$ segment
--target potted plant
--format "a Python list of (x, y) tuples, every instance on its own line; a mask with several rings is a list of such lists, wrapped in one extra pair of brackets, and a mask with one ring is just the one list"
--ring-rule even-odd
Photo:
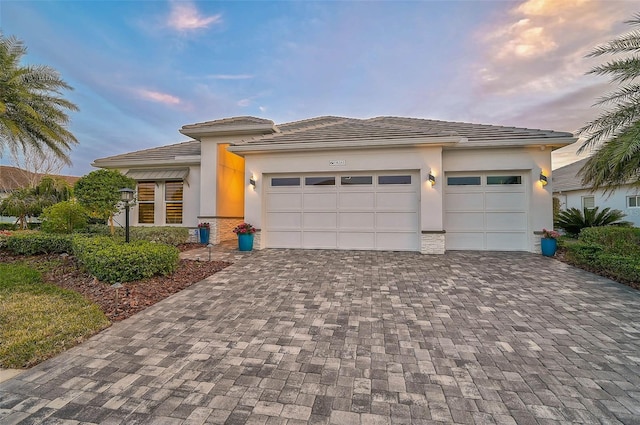
[(251, 224), (245, 223), (241, 223), (233, 229), (233, 232), (238, 235), (238, 241), (239, 251), (251, 251), (253, 248), (254, 233), (255, 235), (256, 230)]
[(542, 255), (550, 257), (554, 256), (557, 250), (557, 238), (561, 236), (557, 231), (544, 229), (543, 228), (541, 242), (541, 247)]
[(209, 243), (210, 233), (210, 225), (208, 222), (198, 223), (199, 237), (201, 245), (202, 244), (207, 244)]

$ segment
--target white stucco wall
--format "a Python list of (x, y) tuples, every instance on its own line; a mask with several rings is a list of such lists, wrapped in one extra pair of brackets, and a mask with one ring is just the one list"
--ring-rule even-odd
[(605, 194), (601, 191), (591, 192), (587, 190), (580, 190), (558, 193), (554, 194), (561, 200), (561, 209), (576, 208), (582, 210), (582, 198), (586, 196), (594, 196), (595, 206), (601, 209), (608, 208), (621, 210), (627, 216), (622, 220), (632, 222), (635, 227), (640, 227), (640, 208), (627, 208), (627, 197), (640, 195), (640, 189), (636, 188), (622, 188), (610, 194)]
[[(443, 223), (442, 210), (442, 184), (440, 180), (433, 188), (426, 180), (430, 170), (439, 180), (442, 175), (441, 146), (409, 147), (362, 150), (337, 150), (332, 152), (280, 153), (273, 153), (246, 155), (245, 160), (246, 185), (245, 190), (245, 220), (261, 230), (264, 216), (262, 208), (264, 202), (263, 175), (275, 173), (288, 173), (319, 172), (336, 173), (364, 171), (418, 170), (420, 174), (421, 230), (442, 230)], [(256, 178), (256, 188), (251, 187), (248, 183), (250, 175)], [(330, 161), (344, 161), (345, 165), (335, 166), (329, 165)]]

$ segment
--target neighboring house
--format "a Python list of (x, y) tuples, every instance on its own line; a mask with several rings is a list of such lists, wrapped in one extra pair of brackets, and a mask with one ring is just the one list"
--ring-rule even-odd
[(540, 229), (552, 226), (552, 190), (540, 181), (541, 173), (550, 178), (551, 150), (573, 143), (576, 139), (569, 133), (509, 127), (394, 117), (359, 119), (326, 116), (278, 125), (269, 120), (251, 117), (236, 117), (182, 126), (180, 132), (194, 139), (183, 143), (98, 159), (92, 164), (97, 167), (118, 169), (138, 181), (137, 203), (133, 210), (133, 225), (180, 225), (194, 228), (199, 222), (211, 222), (211, 242), (234, 238), (231, 228), (243, 219), (257, 227), (256, 247), (330, 249), (399, 250), (442, 253), (446, 250), (513, 250), (538, 252)]
[[(67, 181), (72, 187), (79, 178), (80, 177), (61, 175), (52, 175), (32, 172), (27, 170), (16, 167), (0, 165), (0, 201), (10, 195), (10, 193), (21, 188), (34, 187), (38, 184), (43, 177), (48, 176), (56, 178), (60, 178)], [(0, 222), (15, 222), (16, 218), (0, 216)]]
[(620, 210), (627, 215), (623, 220), (630, 222), (636, 227), (640, 227), (640, 188), (629, 185), (624, 186), (610, 193), (606, 193), (601, 189), (593, 191), (591, 187), (583, 185), (581, 177), (577, 174), (586, 162), (587, 158), (557, 169), (553, 171), (553, 196), (560, 199), (560, 209), (576, 208), (580, 210), (597, 207), (601, 210), (608, 207), (612, 209)]

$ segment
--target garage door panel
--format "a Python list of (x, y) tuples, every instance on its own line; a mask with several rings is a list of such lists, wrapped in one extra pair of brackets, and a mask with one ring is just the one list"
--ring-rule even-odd
[(381, 230), (403, 230), (410, 231), (416, 229), (418, 225), (418, 217), (416, 212), (380, 212), (376, 214), (376, 227)]
[(446, 207), (447, 211), (457, 211), (480, 210), (484, 208), (484, 198), (483, 194), (479, 193), (449, 193), (447, 196), (447, 200)]
[(302, 206), (302, 195), (299, 193), (270, 193), (267, 199), (267, 211), (276, 210), (299, 210)]
[(372, 192), (368, 193), (356, 192), (358, 193), (350, 192), (343, 192), (339, 194), (339, 206), (340, 210), (351, 209), (356, 209), (360, 210), (367, 209), (371, 209), (375, 208), (375, 194)]
[(524, 193), (516, 193), (512, 192), (508, 193), (501, 192), (503, 193), (486, 193), (486, 204), (487, 210), (498, 211), (506, 211), (521, 210), (526, 203), (526, 197)]
[(375, 227), (375, 214), (372, 212), (340, 212), (339, 217), (339, 227), (346, 229), (365, 229), (373, 231)]
[(316, 229), (321, 230), (325, 229), (330, 230), (335, 230), (337, 227), (337, 212), (303, 212), (303, 224), (305, 229), (315, 230)]
[(520, 250), (526, 243), (526, 233), (522, 232), (488, 232), (486, 236), (486, 242), (487, 250), (507, 251)]
[(415, 210), (417, 205), (415, 192), (403, 192), (399, 193), (383, 192), (378, 192), (376, 195), (376, 208), (379, 210)]
[(303, 234), (303, 246), (306, 247), (322, 248), (327, 249), (335, 249), (337, 246), (337, 232), (335, 231), (330, 232), (324, 231), (305, 231)]
[(454, 229), (458, 231), (475, 230), (483, 231), (484, 227), (484, 212), (455, 212), (457, 213), (447, 212), (447, 227), (450, 229)]
[(267, 224), (269, 229), (277, 230), (280, 229), (293, 229), (291, 228), (299, 229), (302, 223), (301, 212), (274, 212), (267, 214)]
[(484, 232), (466, 232), (462, 233), (456, 232), (451, 232), (447, 231), (445, 241), (446, 249), (469, 250), (484, 250)]
[(268, 236), (267, 243), (269, 247), (280, 248), (302, 248), (302, 232), (298, 231), (269, 231)]
[(363, 232), (341, 231), (338, 235), (338, 246), (343, 249), (372, 249), (372, 247), (375, 247), (375, 234), (372, 232)]
[(410, 232), (379, 232), (376, 233), (376, 245), (379, 249), (386, 250), (418, 250), (419, 248), (416, 243), (414, 234)]
[(527, 217), (525, 212), (512, 212), (506, 213), (492, 212), (486, 214), (486, 230), (514, 230), (521, 231), (527, 227)]
[(305, 193), (303, 197), (303, 209), (324, 210), (330, 210), (335, 211), (337, 204), (337, 193)]

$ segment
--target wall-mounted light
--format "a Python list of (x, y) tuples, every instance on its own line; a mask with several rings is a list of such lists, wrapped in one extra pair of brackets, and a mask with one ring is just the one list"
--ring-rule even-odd
[(546, 186), (548, 183), (547, 175), (546, 177), (542, 171), (541, 172), (539, 178), (540, 183), (541, 181), (542, 186)]
[(250, 177), (249, 182), (249, 183), (255, 190), (256, 185), (256, 181), (254, 177)]
[(431, 171), (430, 171), (428, 175), (428, 181), (431, 185), (433, 187), (436, 183), (436, 179), (434, 175), (433, 175)]

